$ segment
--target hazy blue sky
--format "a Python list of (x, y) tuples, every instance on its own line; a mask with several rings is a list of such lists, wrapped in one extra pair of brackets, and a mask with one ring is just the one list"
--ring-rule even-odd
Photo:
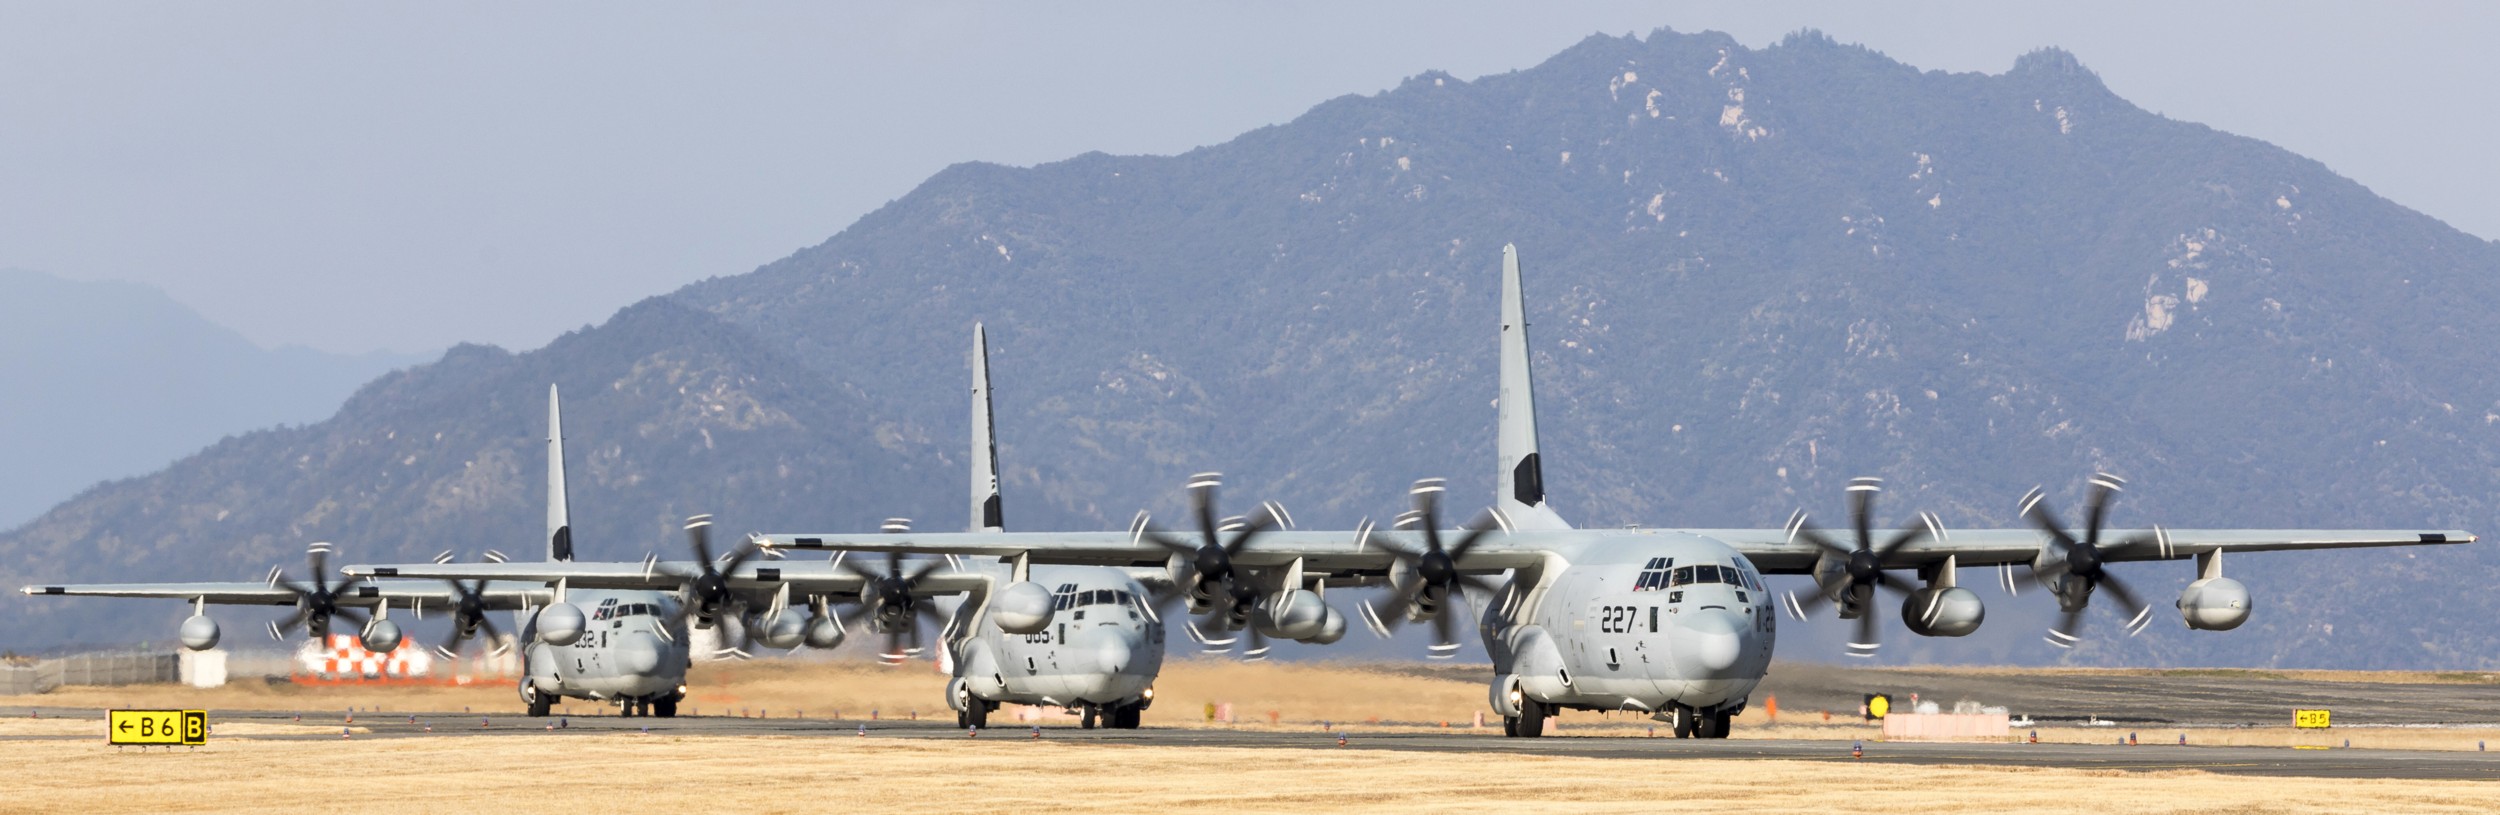
[(0, 266), (151, 283), (260, 342), (344, 351), (435, 348), (464, 339), (530, 348), (632, 301), (703, 277), (740, 273), (825, 238), (947, 164), (971, 159), (1027, 165), (1086, 152), (1173, 153), (1291, 118), (1329, 96), (1375, 92), (1430, 68), (1470, 77), (1528, 67), (1591, 33), (1718, 29), (1756, 48), (1807, 25), (1927, 69), (2003, 72), (2018, 54), (2048, 44), (2073, 50), (2121, 95), (2154, 111), (2278, 143), (2477, 236), (2500, 237), (2500, 167), (2489, 146), (2500, 133), (2500, 5), (2052, 4), (1823, 4), (1382, 2), (889, 4), (351, 3), (0, 3)]

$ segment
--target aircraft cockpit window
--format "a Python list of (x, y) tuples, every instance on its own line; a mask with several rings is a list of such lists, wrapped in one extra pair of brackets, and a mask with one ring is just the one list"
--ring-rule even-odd
[(1694, 582), (1695, 576), (1695, 567), (1689, 566), (1677, 567), (1672, 573), (1671, 585), (1680, 587)]

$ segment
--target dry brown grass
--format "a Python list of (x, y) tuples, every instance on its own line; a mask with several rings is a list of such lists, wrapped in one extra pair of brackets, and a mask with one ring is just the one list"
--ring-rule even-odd
[(0, 809), (53, 812), (124, 811), (262, 812), (270, 808), (345, 808), (382, 814), (506, 809), (560, 800), (564, 811), (871, 811), (1160, 812), (1326, 811), (1409, 812), (1650, 812), (1694, 806), (1749, 812), (1917, 811), (1939, 813), (2319, 813), (2356, 811), (2422, 813), (2485, 813), (2500, 807), (2500, 785), (2480, 781), (2336, 781), (2331, 795), (2312, 783), (2188, 772), (2132, 773), (1858, 764), (1842, 761), (1632, 761), (1497, 754), (1441, 754), (1329, 749), (1165, 748), (1052, 741), (570, 735), (474, 739), (438, 737), (337, 742), (222, 739), (196, 751), (117, 752), (86, 742), (0, 741), (0, 762), (43, 770), (0, 777)]

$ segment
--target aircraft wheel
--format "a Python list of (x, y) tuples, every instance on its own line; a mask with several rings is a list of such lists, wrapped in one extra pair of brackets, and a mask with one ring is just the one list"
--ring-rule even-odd
[(1506, 716), (1503, 719), (1503, 735), (1507, 737), (1515, 737), (1519, 735), (1517, 729), (1520, 721), (1518, 717)]
[(1725, 737), (1726, 718), (1713, 713), (1705, 713), (1696, 711), (1692, 714), (1695, 724), (1695, 738), (1706, 739), (1717, 739)]
[(677, 700), (673, 698), (663, 698), (652, 703), (653, 711), (658, 717), (667, 718), (673, 718), (677, 715), (676, 710)]
[(1714, 715), (1715, 724), (1713, 738), (1723, 739), (1728, 738), (1732, 730), (1733, 712), (1722, 712)]
[(1142, 709), (1137, 705), (1133, 703), (1115, 706), (1111, 715), (1111, 726), (1116, 729), (1134, 730), (1140, 726)]
[(1512, 735), (1523, 738), (1536, 738), (1542, 736), (1546, 719), (1552, 715), (1552, 709), (1548, 705), (1533, 699), (1522, 699), (1520, 703), (1521, 716), (1517, 718), (1515, 726), (1509, 730)]
[(1082, 729), (1097, 729), (1098, 707), (1089, 704), (1082, 707), (1081, 725)]
[(551, 714), (552, 699), (545, 695), (533, 693), (528, 702), (527, 715), (531, 717), (545, 717)]
[(987, 717), (990, 711), (989, 703), (977, 697), (967, 699), (967, 708), (959, 714), (959, 726), (966, 728), (987, 728)]

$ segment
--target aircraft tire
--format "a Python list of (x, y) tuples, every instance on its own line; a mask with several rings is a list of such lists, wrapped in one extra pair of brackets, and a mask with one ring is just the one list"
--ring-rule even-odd
[(1712, 716), (1714, 723), (1712, 730), (1713, 734), (1710, 738), (1724, 739), (1729, 737), (1732, 729), (1734, 712), (1730, 711), (1723, 711)]
[(673, 698), (663, 698), (653, 703), (653, 709), (656, 716), (664, 718), (674, 718), (677, 714), (677, 700)]
[(1140, 726), (1142, 710), (1137, 704), (1123, 704), (1114, 707), (1111, 716), (1111, 728), (1120, 729), (1134, 730)]
[(1692, 708), (1680, 705), (1671, 708), (1672, 731), (1676, 739), (1686, 739), (1695, 738), (1698, 730), (1698, 718)]
[(1533, 699), (1523, 699), (1520, 703), (1521, 716), (1517, 718), (1515, 726), (1509, 730), (1512, 736), (1524, 738), (1536, 738), (1542, 736), (1546, 719), (1553, 714), (1551, 709), (1545, 704)]
[(1097, 729), (1097, 719), (1099, 711), (1097, 707), (1089, 704), (1083, 707), (1081, 719), (1081, 729)]
[(531, 717), (542, 718), (550, 715), (553, 700), (547, 696), (533, 693), (527, 704), (527, 715)]
[(968, 729), (986, 728), (990, 704), (984, 700), (975, 697), (968, 700), (967, 708), (959, 714), (959, 726)]
[(1503, 735), (1507, 737), (1518, 737), (1517, 729), (1520, 721), (1518, 717), (1512, 716), (1505, 716), (1503, 719)]
[(1695, 723), (1695, 738), (1706, 739), (1717, 739), (1725, 737), (1726, 719), (1716, 714), (1695, 712), (1693, 716)]

